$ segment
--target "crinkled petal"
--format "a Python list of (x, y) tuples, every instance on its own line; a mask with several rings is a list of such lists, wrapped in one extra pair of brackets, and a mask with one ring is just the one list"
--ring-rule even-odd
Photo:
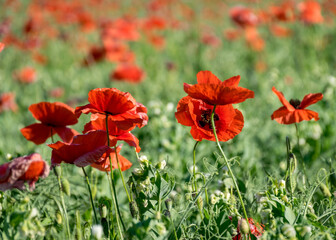
[(22, 134), (26, 139), (35, 143), (36, 144), (41, 144), (45, 142), (50, 136), (51, 138), (51, 134), (54, 135), (54, 132), (51, 131), (53, 127), (39, 123), (35, 123), (35, 124), (30, 125), (20, 130)]
[(278, 97), (281, 102), (288, 110), (289, 111), (294, 111), (295, 109), (285, 98), (282, 92), (278, 91), (274, 86), (272, 89), (272, 90)]
[(216, 77), (211, 71), (199, 71), (197, 75), (197, 80), (198, 84), (220, 84), (223, 82)]
[(75, 165), (79, 167), (84, 167), (92, 164), (93, 163), (101, 162), (101, 158), (102, 158), (104, 154), (108, 154), (111, 150), (108, 146), (101, 146), (96, 149), (78, 157), (74, 162)]
[(78, 135), (78, 132), (76, 130), (68, 128), (69, 127), (53, 127), (53, 130), (56, 131), (56, 132), (64, 142), (69, 143), (72, 141), (74, 136)]
[(311, 94), (305, 95), (305, 96), (302, 101), (299, 107), (299, 109), (304, 109), (309, 106), (323, 99), (323, 94), (321, 93), (317, 93), (315, 94)]
[(175, 114), (175, 116), (178, 122), (179, 123), (185, 126), (193, 126), (194, 124), (192, 117), (191, 119), (190, 111), (188, 105), (191, 100), (192, 102), (192, 98), (188, 96), (184, 97), (178, 102), (177, 108), (177, 112)]

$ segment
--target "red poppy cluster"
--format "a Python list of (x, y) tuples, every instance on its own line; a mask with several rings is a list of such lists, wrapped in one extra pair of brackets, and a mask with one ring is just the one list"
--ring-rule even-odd
[(191, 134), (196, 141), (201, 141), (204, 139), (212, 141), (216, 141), (213, 131), (211, 120), (211, 116), (214, 106), (216, 106), (214, 115), (214, 119), (217, 136), (219, 141), (228, 141), (240, 133), (244, 125), (244, 119), (242, 114), (238, 109), (234, 109), (232, 104), (240, 103), (249, 98), (254, 98), (254, 92), (248, 89), (238, 86), (240, 80), (240, 76), (233, 77), (222, 82), (213, 74), (209, 71), (202, 71), (197, 74), (197, 84), (193, 85), (184, 83), (184, 90), (188, 95), (179, 101), (175, 115), (177, 121), (183, 125), (191, 127)]
[[(131, 167), (131, 163), (119, 154), (122, 145), (117, 146), (117, 141), (124, 141), (131, 146), (135, 148), (138, 153), (140, 150), (139, 141), (130, 131), (136, 127), (140, 128), (147, 124), (148, 119), (146, 107), (136, 101), (129, 93), (113, 88), (100, 88), (89, 91), (89, 104), (79, 107), (75, 110), (63, 103), (57, 102), (53, 103), (43, 102), (31, 105), (29, 108), (35, 118), (41, 122), (33, 124), (21, 129), (21, 132), (26, 139), (37, 144), (42, 144), (50, 137), (52, 137), (56, 132), (63, 141), (47, 145), (52, 148), (52, 156), (51, 160), (52, 166), (58, 165), (62, 162), (73, 164), (80, 167), (84, 167), (90, 165), (102, 171), (110, 171), (110, 166), (109, 157), (111, 157), (113, 168), (117, 168), (117, 158), (123, 171)], [(77, 119), (82, 113), (87, 114), (92, 112), (91, 121), (85, 125), (83, 134), (79, 135), (76, 131), (67, 127), (77, 123)], [(112, 151), (111, 146), (115, 147)]]

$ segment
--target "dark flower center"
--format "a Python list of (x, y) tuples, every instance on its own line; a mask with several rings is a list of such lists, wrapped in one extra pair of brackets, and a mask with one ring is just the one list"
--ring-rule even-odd
[(291, 98), (290, 103), (295, 109), (299, 109), (300, 103), (301, 105), (301, 101), (297, 99), (292, 99)]
[[(211, 116), (212, 110), (207, 110), (203, 111), (201, 115), (201, 119), (199, 121), (199, 125), (203, 128), (207, 126), (210, 128), (208, 129), (212, 129), (211, 118)], [(214, 117), (214, 121), (218, 121), (219, 119), (219, 117), (215, 112)]]

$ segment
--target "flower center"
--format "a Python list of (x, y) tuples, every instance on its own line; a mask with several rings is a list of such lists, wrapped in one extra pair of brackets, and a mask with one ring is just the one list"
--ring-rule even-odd
[(301, 101), (297, 99), (292, 99), (291, 98), (290, 103), (295, 109), (299, 109), (300, 103), (301, 105)]
[[(211, 118), (211, 116), (212, 110), (205, 110), (201, 115), (201, 119), (198, 121), (200, 126), (203, 128), (207, 126), (210, 128), (208, 129), (212, 129)], [(218, 121), (219, 119), (219, 117), (215, 112), (214, 117), (214, 121)]]

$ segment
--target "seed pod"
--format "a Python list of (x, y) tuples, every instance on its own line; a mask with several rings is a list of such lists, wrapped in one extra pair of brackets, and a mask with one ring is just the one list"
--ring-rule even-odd
[(62, 174), (62, 170), (60, 166), (57, 166), (53, 169), (55, 169), (55, 172), (56, 176), (61, 176)]
[(60, 212), (58, 210), (56, 213), (56, 221), (58, 224), (62, 224), (62, 216)]
[(244, 218), (243, 220), (242, 218), (240, 227), (241, 231), (244, 235), (249, 233), (249, 224)]
[(71, 195), (70, 189), (70, 185), (67, 179), (62, 179), (62, 189), (65, 194), (69, 196)]
[(329, 197), (331, 197), (331, 195), (330, 191), (327, 186), (323, 183), (321, 183), (320, 186), (321, 191), (323, 192), (324, 196)]
[(81, 220), (79, 211), (76, 211), (76, 215), (75, 213), (76, 217), (76, 240), (82, 240), (82, 235), (81, 224)]
[(100, 211), (100, 215), (102, 218), (106, 218), (107, 214), (107, 207), (105, 205), (101, 205), (99, 209)]

